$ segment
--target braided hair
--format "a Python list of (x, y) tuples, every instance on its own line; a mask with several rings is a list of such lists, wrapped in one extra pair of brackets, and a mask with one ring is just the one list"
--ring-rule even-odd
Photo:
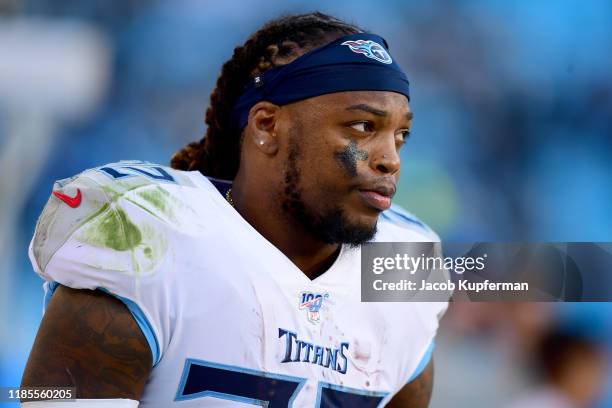
[(205, 122), (208, 126), (205, 136), (201, 140), (191, 143), (176, 153), (171, 160), (171, 167), (181, 170), (198, 170), (208, 176), (233, 181), (239, 166), (241, 136), (240, 131), (234, 129), (231, 124), (231, 114), (234, 107), (248, 81), (265, 71), (275, 67), (284, 65), (301, 55), (345, 35), (352, 34), (363, 31), (356, 26), (319, 12), (312, 13), (286, 16), (270, 21), (248, 38), (245, 44), (234, 49), (232, 58), (223, 64), (222, 69), (210, 98), (210, 105), (206, 112)]

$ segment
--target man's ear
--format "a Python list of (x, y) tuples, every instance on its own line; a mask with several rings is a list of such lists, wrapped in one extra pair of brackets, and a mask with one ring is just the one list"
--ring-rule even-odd
[(280, 107), (269, 102), (261, 101), (256, 104), (250, 109), (249, 114), (247, 128), (248, 130), (245, 135), (249, 142), (254, 144), (256, 148), (268, 155), (274, 155), (278, 150), (278, 142), (275, 131), (279, 117)]

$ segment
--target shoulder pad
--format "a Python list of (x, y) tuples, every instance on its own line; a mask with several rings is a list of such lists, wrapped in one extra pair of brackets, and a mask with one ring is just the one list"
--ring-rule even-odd
[[(143, 232), (132, 221), (124, 205), (126, 200), (148, 213), (159, 218), (172, 217), (169, 201), (176, 200), (168, 191), (167, 186), (195, 186), (186, 173), (147, 162), (124, 161), (84, 171), (76, 176), (56, 182), (51, 195), (38, 221), (31, 245), (31, 254), (36, 267), (42, 272), (51, 258), (73, 234), (88, 223), (88, 227), (78, 233), (90, 245), (121, 251), (125, 251), (139, 245), (143, 238)], [(154, 250), (148, 246), (143, 248), (147, 252)]]
[(396, 226), (412, 229), (416, 228), (421, 230), (421, 231), (429, 234), (434, 233), (427, 225), (414, 215), (404, 209), (400, 206), (396, 204), (392, 204), (389, 209), (381, 213), (382, 219)]

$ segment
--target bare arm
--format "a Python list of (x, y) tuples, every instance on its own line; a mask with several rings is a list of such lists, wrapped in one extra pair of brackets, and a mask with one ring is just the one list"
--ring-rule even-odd
[(428, 407), (430, 401), (433, 385), (433, 361), (432, 359), (422, 373), (412, 381), (404, 386), (400, 392), (394, 396), (394, 397), (387, 406), (389, 408), (424, 408)]
[(100, 291), (75, 290), (60, 285), (55, 292), (48, 306), (38, 331), (22, 380), (21, 387), (50, 386), (67, 386), (76, 387), (76, 398), (104, 399), (119, 398), (139, 400), (152, 367), (151, 354), (148, 344), (138, 325), (125, 305), (117, 299)]

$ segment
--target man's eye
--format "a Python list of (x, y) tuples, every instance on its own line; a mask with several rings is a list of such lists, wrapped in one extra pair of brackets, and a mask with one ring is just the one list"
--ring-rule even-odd
[(396, 136), (396, 145), (398, 148), (399, 149), (400, 148), (406, 143), (408, 138), (410, 134), (410, 131), (407, 130), (399, 132)]
[(350, 125), (351, 128), (360, 132), (367, 132), (372, 131), (373, 127), (370, 123), (366, 121), (361, 121), (363, 122), (357, 122)]
[(401, 138), (402, 142), (406, 142), (410, 135), (410, 131), (408, 130), (404, 130), (399, 133), (399, 135)]

